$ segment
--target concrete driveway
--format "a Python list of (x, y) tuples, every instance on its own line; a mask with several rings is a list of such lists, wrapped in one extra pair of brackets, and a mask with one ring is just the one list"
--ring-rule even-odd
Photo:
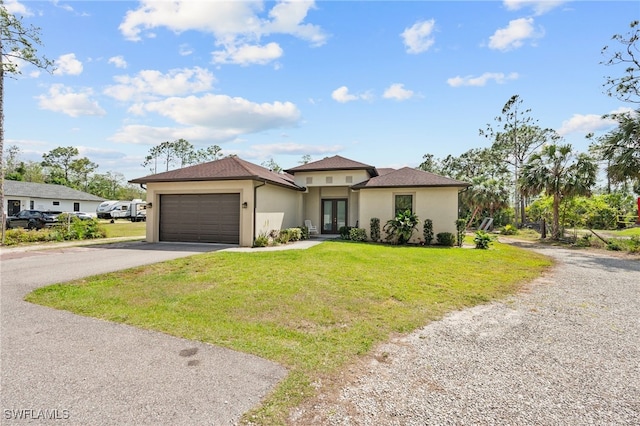
[(183, 425), (214, 425), (235, 424), (243, 413), (256, 406), (261, 400), (287, 373), (282, 366), (257, 357), (163, 334), (80, 316), (24, 302), (23, 297), (33, 289), (54, 283), (221, 249), (229, 246), (205, 244), (150, 244), (142, 242), (124, 242), (116, 244), (68, 247), (28, 251), (4, 249), (0, 253), (1, 292), (0, 297), (1, 332), (0, 337), (1, 381), (0, 396), (0, 424), (27, 424), (121, 425), (160, 424)]

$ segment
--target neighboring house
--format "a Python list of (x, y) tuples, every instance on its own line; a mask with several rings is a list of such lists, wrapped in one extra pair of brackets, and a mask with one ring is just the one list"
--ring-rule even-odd
[(338, 234), (341, 226), (356, 226), (366, 229), (368, 236), (371, 218), (380, 218), (381, 227), (400, 210), (409, 209), (418, 215), (420, 224), (412, 242), (422, 237), (422, 224), (426, 218), (433, 220), (434, 233), (454, 232), (458, 211), (458, 193), (468, 187), (467, 183), (407, 167), (399, 169), (380, 169), (339, 156), (334, 156), (289, 169), (280, 174), (236, 157), (232, 157), (135, 179), (131, 183), (147, 184), (147, 241), (215, 242), (251, 246), (256, 236), (264, 232), (298, 226), (310, 219), (322, 234)]
[(69, 212), (80, 211), (95, 215), (96, 208), (105, 199), (84, 192), (60, 185), (27, 182), (8, 180), (4, 180), (4, 193), (5, 211), (8, 216), (14, 215), (21, 210), (29, 209), (59, 211)]

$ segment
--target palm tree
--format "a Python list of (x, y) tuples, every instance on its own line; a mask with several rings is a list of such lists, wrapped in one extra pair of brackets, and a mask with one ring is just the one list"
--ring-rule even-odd
[(597, 165), (590, 157), (585, 154), (575, 155), (570, 144), (563, 145), (552, 144), (543, 146), (540, 152), (533, 154), (522, 169), (520, 180), (525, 195), (532, 196), (542, 193), (553, 198), (553, 215), (552, 238), (558, 240), (561, 236), (559, 217), (559, 208), (562, 201), (578, 195), (590, 195), (590, 190), (596, 183)]
[(623, 183), (630, 179), (640, 184), (640, 110), (621, 114), (615, 114), (611, 117), (618, 121), (618, 127), (600, 138), (594, 148), (600, 154), (602, 158), (608, 161), (608, 176), (614, 182), (619, 183)]

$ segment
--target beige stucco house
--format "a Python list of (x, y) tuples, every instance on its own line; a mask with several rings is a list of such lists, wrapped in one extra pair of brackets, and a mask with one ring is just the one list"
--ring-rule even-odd
[(433, 220), (434, 233), (454, 232), (458, 211), (458, 193), (468, 187), (467, 183), (407, 167), (399, 169), (381, 169), (339, 156), (334, 156), (288, 169), (283, 173), (277, 173), (236, 157), (232, 157), (135, 179), (130, 182), (147, 185), (147, 242), (166, 241), (228, 243), (251, 247), (256, 236), (263, 232), (300, 226), (308, 219), (323, 234), (338, 234), (341, 226), (357, 226), (365, 229), (370, 236), (370, 218), (380, 218), (381, 227), (399, 211), (409, 208), (418, 215), (421, 224), (412, 241), (417, 241), (422, 235), (422, 224), (426, 218)]

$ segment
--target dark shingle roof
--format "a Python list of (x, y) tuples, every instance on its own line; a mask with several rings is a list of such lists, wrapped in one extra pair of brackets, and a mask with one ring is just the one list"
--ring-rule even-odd
[(408, 167), (403, 168), (378, 176), (372, 178), (364, 182), (357, 184), (351, 188), (355, 189), (380, 188), (391, 187), (459, 187), (463, 188), (471, 185), (468, 183), (445, 177), (428, 172), (415, 169)]
[(103, 201), (104, 198), (77, 190), (61, 185), (5, 180), (4, 183), (4, 193), (5, 197), (15, 196), (37, 198), (64, 200), (93, 201)]
[(286, 170), (286, 172), (294, 174), (297, 172), (323, 171), (338, 170), (367, 170), (371, 176), (377, 176), (378, 173), (374, 166), (355, 161), (336, 155), (335, 156), (312, 162), (305, 164)]
[(293, 189), (300, 190), (304, 189), (296, 185), (293, 181), (291, 176), (287, 174), (279, 174), (272, 171), (261, 166), (248, 162), (237, 157), (227, 157), (222, 159), (147, 176), (131, 180), (131, 183), (168, 182), (187, 181), (207, 181), (230, 180), (265, 180), (271, 183)]

